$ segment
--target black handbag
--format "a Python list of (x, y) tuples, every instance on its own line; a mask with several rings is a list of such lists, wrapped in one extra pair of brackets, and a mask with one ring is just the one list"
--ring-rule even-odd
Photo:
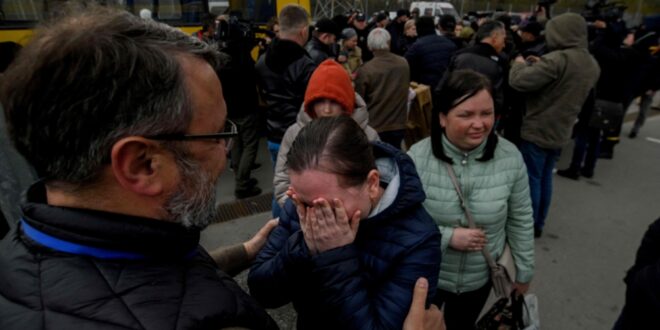
[(597, 128), (607, 131), (615, 130), (620, 126), (623, 120), (624, 111), (623, 104), (596, 98), (594, 108), (590, 117), (588, 127)]
[(501, 298), (493, 305), (490, 310), (480, 318), (476, 324), (476, 329), (481, 330), (500, 330), (504, 329), (513, 330), (521, 330), (526, 328), (523, 318), (523, 312), (524, 298), (513, 293), (512, 292), (510, 298)]

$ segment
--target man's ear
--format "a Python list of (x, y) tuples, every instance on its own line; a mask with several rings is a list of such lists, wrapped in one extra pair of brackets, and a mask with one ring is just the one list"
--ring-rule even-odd
[(152, 196), (156, 196), (162, 194), (166, 186), (163, 180), (169, 177), (168, 172), (174, 164), (171, 156), (167, 155), (157, 142), (142, 137), (132, 136), (121, 139), (113, 145), (111, 153), (111, 165), (113, 174), (116, 181), (125, 189), (141, 195)]

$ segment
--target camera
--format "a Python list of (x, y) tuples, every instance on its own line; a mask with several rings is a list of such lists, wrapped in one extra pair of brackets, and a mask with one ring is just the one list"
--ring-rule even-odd
[(582, 13), (582, 15), (587, 22), (594, 22), (598, 20), (607, 22), (608, 23), (615, 22), (623, 18), (624, 11), (628, 7), (623, 4), (618, 2), (609, 2), (606, 0), (588, 0)]

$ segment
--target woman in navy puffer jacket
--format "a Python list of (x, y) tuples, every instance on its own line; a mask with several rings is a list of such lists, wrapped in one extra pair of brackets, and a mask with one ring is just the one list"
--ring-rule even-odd
[[(344, 116), (332, 118), (318, 118), (303, 128), (294, 142), (287, 158), (291, 185), (279, 224), (272, 232), (265, 247), (261, 250), (247, 278), (251, 295), (267, 308), (275, 308), (292, 301), (298, 313), (298, 329), (401, 329), (410, 305), (415, 282), (420, 277), (426, 277), (432, 283), (437, 280), (440, 256), (440, 234), (432, 219), (422, 206), (425, 196), (411, 158), (385, 143), (369, 144), (366, 136), (354, 120)], [(429, 296), (435, 293), (432, 287)]]

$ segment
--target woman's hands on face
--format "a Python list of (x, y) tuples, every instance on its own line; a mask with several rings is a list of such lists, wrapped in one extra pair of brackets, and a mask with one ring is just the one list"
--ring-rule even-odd
[(312, 206), (306, 206), (299, 198), (293, 189), (290, 187), (287, 193), (294, 203), (296, 207), (305, 241), (312, 255), (350, 244), (355, 240), (360, 220), (361, 212), (356, 210), (350, 218), (345, 209), (343, 204), (338, 198), (330, 202), (320, 197), (312, 202)]
[(314, 206), (307, 209), (308, 221), (311, 221), (311, 225), (314, 236), (315, 243), (319, 253), (350, 244), (355, 240), (360, 220), (361, 211), (355, 211), (353, 215), (349, 217), (342, 202), (338, 199), (334, 199), (332, 203), (320, 197), (313, 202)]
[(307, 214), (307, 210), (311, 208), (305, 206), (305, 205), (300, 199), (293, 188), (290, 186), (286, 193), (293, 202), (296, 207), (296, 210), (298, 215), (302, 233), (306, 244), (309, 250), (311, 255), (316, 255), (318, 252), (314, 238), (314, 235), (311, 227), (311, 223), (308, 219)]
[(449, 244), (451, 248), (461, 251), (467, 251), (469, 252), (480, 251), (486, 246), (487, 240), (485, 232), (481, 229), (462, 228), (458, 227), (460, 228), (455, 228)]

